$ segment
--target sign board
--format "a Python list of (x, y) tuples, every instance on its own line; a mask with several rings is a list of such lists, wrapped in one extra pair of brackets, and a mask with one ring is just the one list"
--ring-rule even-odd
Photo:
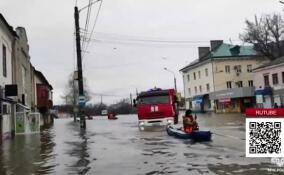
[(227, 103), (231, 102), (231, 98), (220, 98), (218, 101), (221, 103)]
[(86, 101), (85, 96), (79, 96), (79, 105), (80, 107), (84, 107), (86, 103)]
[(12, 84), (8, 85), (5, 85), (5, 95), (6, 97), (11, 96), (18, 96), (18, 91), (17, 84)]
[(256, 95), (256, 103), (263, 103), (263, 95)]

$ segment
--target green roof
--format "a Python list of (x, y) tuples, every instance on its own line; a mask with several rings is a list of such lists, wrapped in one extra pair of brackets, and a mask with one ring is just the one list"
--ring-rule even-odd
[(243, 46), (235, 45), (224, 43), (223, 43), (215, 48), (214, 48), (210, 51), (202, 58), (204, 59), (199, 59), (195, 60), (188, 65), (182, 68), (180, 71), (183, 71), (190, 67), (196, 66), (199, 64), (211, 59), (213, 59), (224, 58), (222, 59), (229, 58), (227, 59), (234, 57), (250, 57), (259, 56), (259, 54), (255, 51), (253, 46)]
[(257, 56), (257, 52), (254, 50), (253, 46), (245, 46), (233, 45), (224, 43), (215, 49), (216, 50), (211, 51), (211, 57), (215, 58), (222, 57), (235, 57), (252, 56)]

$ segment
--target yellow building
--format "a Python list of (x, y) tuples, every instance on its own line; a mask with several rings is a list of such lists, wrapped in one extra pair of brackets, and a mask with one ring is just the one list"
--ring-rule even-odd
[[(183, 73), (184, 79), (185, 97), (191, 105), (187, 105), (194, 110), (195, 99), (197, 99), (200, 105), (199, 109), (203, 109), (206, 105), (206, 101), (213, 105), (209, 105), (214, 108), (215, 112), (243, 112), (247, 107), (251, 107), (255, 105), (255, 101), (254, 74), (252, 70), (267, 62), (266, 58), (262, 56), (259, 56), (252, 46), (242, 46), (223, 43), (222, 39), (221, 40), (210, 41), (211, 47), (207, 49), (199, 49), (199, 59), (190, 64), (182, 69), (181, 72)], [(200, 69), (204, 69), (204, 67), (208, 68), (208, 76), (204, 76), (198, 81), (187, 81), (188, 74), (198, 74)], [(198, 88), (201, 84), (201, 88), (204, 83), (208, 83), (210, 85), (210, 89), (204, 93), (188, 93), (186, 92), (189, 88), (191, 90), (195, 88), (198, 92)]]

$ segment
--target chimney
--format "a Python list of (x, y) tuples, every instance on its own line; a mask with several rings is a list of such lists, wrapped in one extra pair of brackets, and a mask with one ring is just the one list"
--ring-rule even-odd
[(205, 57), (210, 51), (210, 47), (198, 47), (199, 59), (201, 59)]
[(223, 40), (212, 40), (210, 41), (211, 49), (212, 50), (218, 47), (222, 44), (223, 44)]

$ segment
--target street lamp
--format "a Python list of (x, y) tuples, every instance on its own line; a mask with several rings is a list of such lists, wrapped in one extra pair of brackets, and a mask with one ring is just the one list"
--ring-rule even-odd
[(174, 85), (176, 92), (177, 90), (176, 81), (176, 77), (174, 72), (165, 67), (164, 66), (164, 70), (169, 72), (173, 74), (174, 78)]

